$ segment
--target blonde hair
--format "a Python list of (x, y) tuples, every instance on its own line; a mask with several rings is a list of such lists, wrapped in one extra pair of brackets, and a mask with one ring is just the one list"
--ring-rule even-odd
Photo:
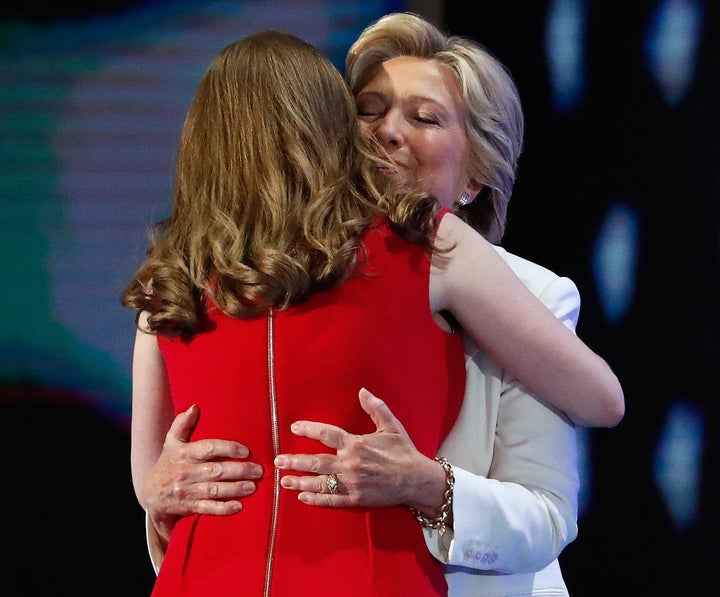
[(471, 204), (457, 209), (457, 213), (491, 242), (499, 244), (505, 231), (508, 206), (515, 181), (518, 162), (523, 147), (524, 119), (518, 91), (507, 69), (480, 44), (467, 38), (446, 35), (434, 25), (416, 14), (405, 12), (388, 14), (366, 28), (349, 50), (345, 63), (346, 79), (353, 93), (357, 94), (373, 75), (376, 67), (384, 61), (398, 56), (408, 56), (434, 60), (450, 71), (457, 80), (462, 94), (460, 105), (464, 112), (469, 144), (468, 168), (470, 178), (483, 185), (483, 189)]
[(273, 308), (283, 309), (307, 299), (313, 291), (331, 288), (342, 282), (356, 264), (361, 233), (377, 214), (388, 214), (394, 226), (405, 237), (431, 250), (437, 209), (431, 197), (386, 194), (373, 182), (378, 150), (356, 132), (355, 103), (340, 73), (319, 51), (293, 35), (268, 30), (242, 39), (223, 48), (202, 77), (184, 124), (178, 152), (172, 216), (154, 228), (147, 258), (122, 296), (123, 305), (147, 312), (150, 331), (189, 337), (203, 329), (207, 296), (225, 314), (245, 319)]

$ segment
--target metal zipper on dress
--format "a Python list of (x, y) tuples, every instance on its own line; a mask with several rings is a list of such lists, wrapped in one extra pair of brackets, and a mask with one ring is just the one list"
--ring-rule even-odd
[[(279, 433), (279, 426), (277, 410), (277, 400), (275, 382), (275, 365), (274, 310), (270, 309), (267, 322), (267, 349), (268, 385), (271, 421), (271, 428), (273, 448), (273, 455), (277, 456), (280, 450)], [(273, 503), (271, 517), (271, 523), (265, 573), (264, 596), (269, 597), (270, 595), (274, 558), (280, 494), (280, 470), (273, 466)]]

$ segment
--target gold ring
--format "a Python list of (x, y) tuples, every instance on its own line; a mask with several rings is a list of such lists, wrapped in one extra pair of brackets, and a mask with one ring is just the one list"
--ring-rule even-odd
[(326, 479), (326, 486), (329, 492), (329, 493), (333, 494), (337, 492), (338, 488), (338, 482), (337, 478), (335, 474), (329, 474)]

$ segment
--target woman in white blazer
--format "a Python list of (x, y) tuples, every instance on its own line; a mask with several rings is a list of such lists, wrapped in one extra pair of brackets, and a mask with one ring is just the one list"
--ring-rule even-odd
[[(562, 549), (577, 536), (577, 498), (579, 486), (575, 427), (561, 411), (524, 391), (523, 386), (510, 378), (466, 337), (466, 392), (461, 413), (439, 452), (452, 463), (455, 478), (453, 504), (454, 525), (443, 535), (432, 529), (425, 529), (426, 543), (435, 557), (443, 562), (451, 596), (568, 595), (557, 557)], [(573, 281), (498, 248), (500, 254), (534, 294), (570, 329), (575, 330), (579, 313), (580, 298)]]
[[(595, 410), (581, 400), (560, 410), (547, 401), (529, 394), (472, 343), (466, 340), (467, 387), (462, 410), (440, 451), (441, 463), (419, 453), (383, 401), (363, 390), (360, 400), (378, 426), (378, 432), (360, 438), (319, 422), (301, 422), (294, 432), (320, 440), (337, 449), (336, 455), (282, 455), (275, 464), (285, 471), (319, 472), (319, 477), (284, 475), (283, 486), (297, 491), (304, 502), (323, 507), (384, 505), (409, 503), (409, 497), (424, 493), (435, 506), (417, 514), (431, 553), (445, 565), (450, 595), (568, 595), (557, 559), (563, 548), (577, 536), (577, 496), (579, 488), (575, 424), (610, 427), (618, 423), (623, 413), (623, 403)], [(467, 162), (467, 176), (455, 210), (493, 243), (500, 244), (522, 144), (524, 123), (518, 93), (508, 72), (485, 49), (471, 40), (446, 36), (430, 23), (410, 12), (387, 15), (366, 29), (349, 50), (345, 75), (357, 99), (360, 123), (383, 144), (390, 157), (411, 185), (436, 184), (448, 163), (448, 148), (459, 147), (454, 159)], [(249, 462), (217, 465), (217, 459), (248, 457), (245, 446), (220, 440), (186, 441), (198, 415), (195, 410), (178, 415), (167, 436), (163, 455), (148, 476), (145, 490), (153, 507), (154, 524), (170, 527), (176, 517), (195, 512), (220, 515), (236, 513), (263, 471)], [(577, 323), (581, 298), (572, 281), (498, 247), (498, 251), (533, 293), (573, 331)], [(162, 541), (148, 516), (148, 542), (156, 571), (162, 557)], [(453, 110), (464, 114), (465, 141), (448, 120)], [(429, 187), (440, 200), (444, 188)]]

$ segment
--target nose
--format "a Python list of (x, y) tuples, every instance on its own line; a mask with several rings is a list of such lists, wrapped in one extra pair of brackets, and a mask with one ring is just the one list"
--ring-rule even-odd
[(382, 145), (387, 149), (399, 147), (404, 143), (404, 121), (401, 115), (397, 111), (389, 110), (374, 122), (373, 132)]

